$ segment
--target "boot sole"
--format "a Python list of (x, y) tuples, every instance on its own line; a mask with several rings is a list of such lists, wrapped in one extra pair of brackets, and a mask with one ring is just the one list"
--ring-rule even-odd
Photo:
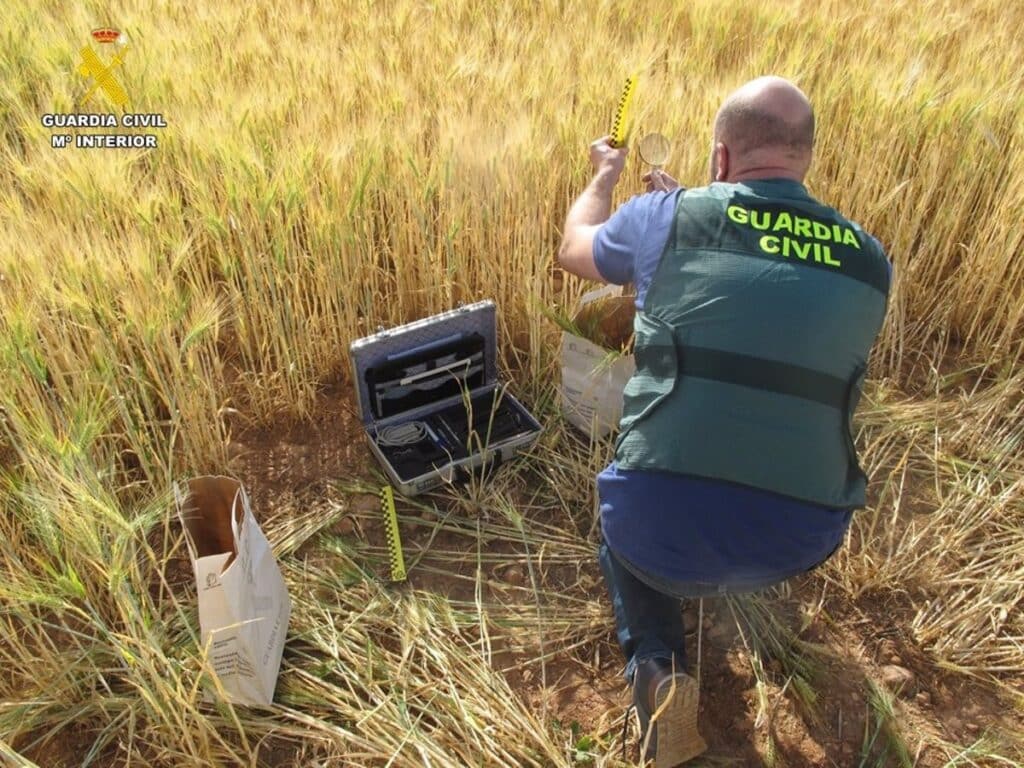
[(697, 729), (697, 720), (699, 705), (699, 692), (697, 681), (691, 676), (681, 673), (677, 673), (659, 683), (655, 696), (655, 712), (659, 713), (656, 719), (651, 718), (657, 729), (656, 751), (654, 761), (655, 768), (674, 768), (678, 765), (694, 758), (706, 751), (707, 746)]

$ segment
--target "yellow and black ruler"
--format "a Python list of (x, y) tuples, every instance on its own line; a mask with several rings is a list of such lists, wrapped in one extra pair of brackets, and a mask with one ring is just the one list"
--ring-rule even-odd
[(614, 148), (620, 148), (627, 145), (632, 131), (632, 105), (638, 81), (638, 75), (634, 73), (628, 77), (618, 103), (613, 122), (609, 144)]
[(381, 490), (380, 495), (385, 527), (385, 533), (389, 555), (390, 571), (390, 581), (405, 581), (407, 576), (392, 487), (386, 484)]

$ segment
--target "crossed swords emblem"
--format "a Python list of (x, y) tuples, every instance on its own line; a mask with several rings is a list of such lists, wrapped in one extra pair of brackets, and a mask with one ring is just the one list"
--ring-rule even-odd
[[(109, 64), (104, 63), (91, 45), (84, 46), (80, 52), (82, 62), (77, 69), (80, 76), (93, 79), (93, 84), (79, 102), (83, 105), (90, 100), (97, 90), (101, 89), (110, 101), (119, 107), (123, 107), (129, 100), (126, 92), (115, 76), (114, 70), (122, 64), (128, 46), (124, 43)], [(123, 41), (124, 37), (115, 30), (107, 28), (92, 31), (93, 38), (102, 43), (108, 43), (116, 40)]]

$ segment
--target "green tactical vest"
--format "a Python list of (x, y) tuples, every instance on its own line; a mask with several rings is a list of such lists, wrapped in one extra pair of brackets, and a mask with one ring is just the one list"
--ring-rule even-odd
[(636, 372), (626, 386), (615, 459), (620, 469), (668, 471), (741, 484), (825, 506), (852, 509), (865, 505), (866, 478), (857, 461), (850, 421), (859, 399), (868, 356), (884, 317), (890, 279), (887, 258), (878, 243), (855, 224), (810, 197), (802, 185), (783, 179), (732, 184), (718, 183), (680, 193), (671, 234), (635, 321)]

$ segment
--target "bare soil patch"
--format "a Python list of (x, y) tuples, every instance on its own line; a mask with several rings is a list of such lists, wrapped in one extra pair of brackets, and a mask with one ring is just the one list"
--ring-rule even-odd
[[(772, 598), (773, 610), (800, 640), (813, 645), (819, 669), (812, 684), (817, 703), (812, 710), (802, 703), (778, 659), (764, 657), (760, 684), (748, 644), (725, 600), (705, 600), (701, 642), (701, 726), (710, 751), (693, 765), (780, 765), (794, 768), (904, 765), (895, 743), (903, 743), (913, 765), (931, 768), (949, 765), (949, 754), (938, 746), (944, 742), (968, 746), (987, 736), (1007, 750), (1015, 748), (1008, 734), (1024, 732), (1024, 719), (1009, 695), (979, 681), (937, 667), (906, 631), (910, 608), (891, 595), (873, 595), (854, 604), (814, 575), (792, 581), (789, 596)], [(425, 510), (398, 498), (409, 581), (394, 588), (434, 591), (468, 610), (480, 608), (493, 620), (492, 662), (514, 689), (565, 741), (567, 758), (615, 766), (621, 753), (625, 711), (630, 702), (603, 583), (585, 538), (575, 559), (543, 556), (512, 536), (483, 536), (469, 505), (441, 497)], [(313, 422), (280, 429), (241, 430), (232, 444), (230, 470), (250, 489), (257, 514), (273, 509), (280, 499), (316, 506), (324, 497), (341, 498), (349, 510), (329, 531), (365, 549), (371, 570), (384, 579), (384, 539), (376, 494), (342, 492), (337, 481), (362, 477), (370, 489), (380, 481), (349, 395), (342, 391), (328, 391)], [(553, 596), (570, 603), (586, 618), (570, 629), (554, 620), (550, 634), (543, 629), (545, 611), (557, 609)], [(550, 510), (525, 507), (524, 530), (553, 524)], [(872, 704), (873, 688), (891, 692), (892, 717), (886, 721)], [(696, 604), (688, 607), (690, 666), (697, 660)], [(635, 762), (637, 731), (632, 720), (625, 722), (627, 765)]]

